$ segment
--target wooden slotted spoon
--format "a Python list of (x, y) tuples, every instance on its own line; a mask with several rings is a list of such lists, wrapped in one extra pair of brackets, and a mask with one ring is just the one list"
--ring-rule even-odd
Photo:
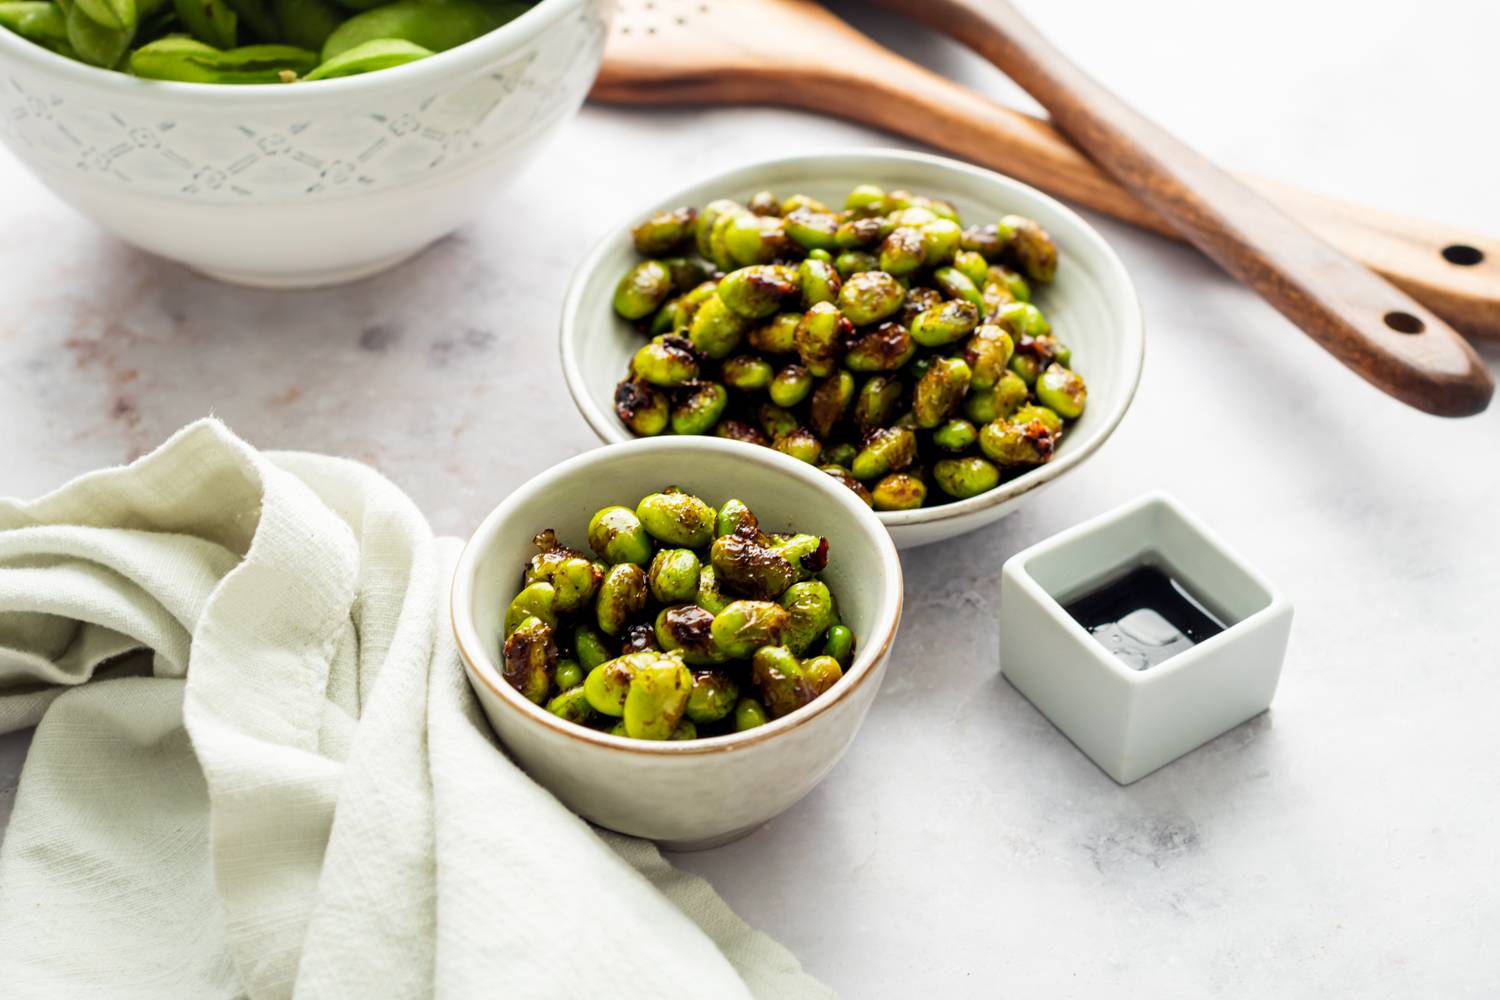
[[(918, 66), (879, 46), (810, 0), (620, 0), (603, 70), (592, 96), (598, 101), (636, 104), (767, 104), (800, 108), (858, 121), (914, 138), (1007, 173), (1073, 201), (1168, 235), (1176, 230), (1077, 151), (1047, 123), (1001, 106)], [(1500, 241), (1247, 178), (1261, 193), (1340, 250), (1376, 270), (1472, 335), (1500, 337)], [(1430, 328), (1410, 340), (1424, 343), (1414, 377), (1418, 387), (1380, 386), (1426, 410), (1451, 414), (1475, 412), (1488, 397), (1488, 375), (1455, 339), (1432, 368), (1424, 345), (1443, 341), (1443, 324), (1418, 306)], [(1373, 379), (1393, 378), (1385, 367)], [(919, 15), (921, 2), (906, 7)], [(1346, 358), (1362, 375), (1372, 375)]]

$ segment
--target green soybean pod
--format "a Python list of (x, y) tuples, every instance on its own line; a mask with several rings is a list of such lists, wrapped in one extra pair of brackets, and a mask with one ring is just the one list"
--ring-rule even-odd
[[(274, 42), (280, 40), (280, 28), (270, 6), (270, 0), (224, 0), (236, 12), (241, 23), (249, 29), (249, 35), (262, 42)], [(347, 3), (346, 6), (354, 7), (354, 3)]]
[(194, 38), (207, 44), (222, 49), (232, 48), (236, 45), (238, 17), (236, 13), (221, 0), (175, 0), (174, 7), (178, 17)]
[(68, 38), (67, 17), (62, 7), (51, 0), (14, 0), (0, 3), (0, 27), (7, 28), (32, 42), (69, 58), (78, 58)]
[(66, 12), (66, 30), (68, 43), (81, 61), (105, 68), (114, 68), (125, 55), (134, 34), (135, 26), (133, 22), (128, 28), (105, 25), (91, 18), (83, 8), (75, 4)]
[(343, 53), (375, 40), (398, 40), (412, 43), (432, 52), (450, 49), (489, 32), (503, 23), (504, 19), (474, 0), (397, 0), (351, 17), (329, 35), (321, 51), (325, 62)]
[(426, 58), (435, 53), (431, 50), (403, 39), (376, 39), (346, 50), (324, 61), (302, 78), (308, 82), (357, 75), (392, 68)]
[(102, 27), (107, 29), (134, 31), (139, 19), (139, 14), (135, 0), (71, 0), (72, 8), (77, 10), (85, 17)]
[(320, 52), (328, 37), (347, 18), (347, 13), (329, 0), (274, 0), (274, 15), (279, 26), (282, 40), (290, 44)]
[(129, 66), (131, 73), (144, 78), (222, 84), (254, 84), (279, 82), (311, 69), (318, 58), (311, 51), (283, 45), (256, 45), (221, 51), (193, 40), (179, 37), (162, 39), (136, 49), (130, 56)]

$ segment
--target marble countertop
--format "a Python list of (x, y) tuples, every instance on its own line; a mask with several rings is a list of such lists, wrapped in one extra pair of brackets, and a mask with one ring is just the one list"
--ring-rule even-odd
[[(1042, 995), (1473, 997), (1500, 995), (1500, 766), (1500, 636), (1492, 623), (1500, 596), (1500, 409), (1459, 423), (1425, 416), (1380, 396), (1189, 250), (1099, 218), (1139, 285), (1149, 326), (1146, 370), (1132, 411), (1102, 452), (1030, 506), (990, 530), (906, 554), (908, 613), (880, 699), (847, 759), (800, 805), (736, 845), (675, 860), (709, 878), (743, 916), (792, 947), (810, 969), (850, 997)], [(569, 402), (555, 360), (556, 311), (574, 260), (629, 206), (749, 155), (893, 143), (887, 136), (797, 113), (767, 110), (628, 111), (589, 107), (476, 223), (386, 277), (339, 289), (285, 295), (222, 286), (107, 239), (0, 154), (0, 226), (8, 252), (0, 276), (0, 495), (36, 495), (85, 470), (138, 456), (188, 420), (213, 411), (258, 446), (335, 452), (372, 463), (409, 491), (440, 531), (465, 534), (511, 485), (596, 442)], [(1031, 0), (1029, 12), (1097, 76), (1222, 163), (1482, 231), (1500, 232), (1499, 135), (1484, 115), (1500, 84), (1500, 7), (1445, 0), (1382, 10), (1330, 1), (1265, 0), (1247, 9), (1177, 0)], [(1133, 786), (1116, 787), (997, 675), (997, 596), (1002, 561), (1026, 545), (1152, 488), (1174, 492), (1285, 590), (1298, 611), (1274, 709)], [(1011, 100), (1015, 92), (986, 66), (945, 42), (844, 3), (841, 12), (919, 61)], [(0, 822), (7, 812), (26, 743), (23, 733), (0, 739)], [(1482, 352), (1500, 370), (1500, 343)]]

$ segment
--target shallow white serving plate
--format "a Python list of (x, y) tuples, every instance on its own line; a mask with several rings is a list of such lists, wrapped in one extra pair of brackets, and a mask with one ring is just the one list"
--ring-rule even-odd
[[(484, 520), (469, 542), (456, 569), (452, 593), (453, 626), (471, 682), (490, 721), (511, 755), (538, 781), (574, 811), (600, 825), (679, 849), (705, 848), (742, 836), (794, 804), (815, 786), (847, 750), (878, 691), (901, 612), (902, 574), (895, 546), (872, 512), (841, 484), (813, 468), (767, 448), (711, 437), (675, 437), (644, 440), (588, 452), (551, 468), (516, 489)], [(530, 539), (549, 526), (563, 543), (587, 551), (587, 521), (599, 507), (626, 504), (674, 484), (718, 506), (731, 497), (746, 501), (768, 531), (802, 530), (827, 537), (831, 559), (822, 577), (837, 599), (842, 619), (856, 633), (855, 659), (838, 683), (804, 708), (747, 732), (690, 741), (657, 743), (614, 736), (564, 721), (522, 697), (502, 676), (499, 653), (503, 612), (519, 588), (523, 564), (535, 551)]]
[[(1002, 573), (1000, 658), (1002, 674), (1099, 767), (1121, 784), (1131, 783), (1267, 709), (1277, 689), (1292, 619), (1292, 604), (1201, 522), (1168, 495), (1149, 494), (1025, 549), (1007, 561)], [(1141, 671), (1125, 665), (1068, 613), (1064, 606), (1142, 562), (1158, 565), (1179, 581), (1225, 625), (1224, 631)]]
[(613, 392), (642, 338), (612, 311), (611, 298), (619, 278), (639, 259), (631, 246), (630, 227), (655, 210), (686, 205), (701, 206), (718, 196), (745, 200), (763, 188), (785, 195), (800, 191), (840, 206), (852, 186), (866, 182), (946, 199), (970, 222), (992, 220), (1011, 211), (1037, 219), (1059, 246), (1061, 263), (1054, 284), (1033, 290), (1061, 339), (1073, 349), (1073, 365), (1089, 385), (1089, 401), (1084, 415), (1067, 433), (1053, 461), (969, 500), (915, 510), (877, 514), (900, 548), (948, 539), (992, 523), (1016, 508), (1025, 497), (1074, 468), (1097, 449), (1118, 425), (1133, 397), (1142, 367), (1144, 342), (1142, 314), (1135, 290), (1120, 260), (1095, 229), (1055, 199), (1000, 174), (941, 157), (896, 150), (863, 150), (767, 160), (714, 176), (634, 209), (580, 264), (563, 305), (560, 345), (565, 380), (578, 408), (597, 435), (606, 442), (626, 441), (633, 436), (613, 411)]
[(48, 188), (106, 229), (137, 246), (228, 281), (268, 287), (316, 286), (353, 280), (392, 266), (464, 223), (543, 146), (553, 130), (578, 109), (600, 66), (612, 0), (547, 0), (489, 34), (416, 63), (360, 76), (310, 83), (232, 86), (146, 80), (69, 60), (0, 28), (0, 139)]

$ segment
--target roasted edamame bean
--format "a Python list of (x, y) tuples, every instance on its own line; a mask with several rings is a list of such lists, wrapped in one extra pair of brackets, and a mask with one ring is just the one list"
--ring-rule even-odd
[(697, 555), (691, 548), (659, 549), (648, 568), (648, 583), (653, 598), (665, 604), (670, 604), (691, 601), (697, 594), (701, 565)]
[[(669, 487), (641, 498), (634, 509), (621, 505), (603, 506), (590, 520), (588, 538), (602, 563), (560, 543), (550, 528), (533, 537), (537, 552), (524, 563), (521, 589), (509, 601), (501, 630), (502, 674), (521, 694), (566, 721), (634, 739), (689, 739), (741, 731), (775, 717), (808, 703), (837, 681), (853, 649), (854, 634), (840, 623), (834, 594), (819, 576), (829, 562), (828, 540), (810, 532), (765, 533), (751, 508), (734, 498), (715, 508), (694, 495)], [(756, 669), (756, 656), (774, 646), (772, 669)]]
[[(990, 224), (966, 225), (950, 202), (916, 193), (859, 184), (840, 209), (801, 193), (758, 193), (749, 206), (727, 199), (655, 213), (631, 232), (641, 259), (619, 285), (620, 315), (650, 338), (634, 354), (629, 375), (616, 389), (616, 412), (636, 434), (712, 434), (766, 445), (819, 467), (878, 509), (893, 510), (952, 501), (1004, 477), (990, 472), (1047, 462), (1070, 421), (1081, 417), (1087, 391), (1032, 288), (1050, 283), (1057, 269), (1057, 249), (1041, 226), (1021, 216), (1003, 215)], [(772, 567), (752, 588), (785, 581), (776, 562), (747, 563), (744, 557), (776, 552), (751, 532), (715, 571), (732, 593), (761, 599), (730, 576), (751, 565)], [(1045, 440), (1024, 430), (1040, 419)], [(1014, 419), (1028, 405), (1046, 410)]]
[(691, 548), (707, 545), (713, 539), (717, 516), (715, 509), (693, 495), (672, 488), (665, 491), (649, 495), (638, 503), (635, 513), (647, 533), (665, 544)]
[(643, 612), (647, 604), (649, 588), (645, 571), (639, 565), (629, 562), (622, 562), (614, 565), (606, 572), (596, 599), (596, 616), (599, 629), (607, 635), (620, 635), (631, 621)]
[(609, 563), (633, 563), (644, 566), (652, 559), (652, 547), (649, 535), (637, 513), (629, 508), (621, 506), (601, 508), (592, 518), (588, 527), (588, 542), (596, 554)]

